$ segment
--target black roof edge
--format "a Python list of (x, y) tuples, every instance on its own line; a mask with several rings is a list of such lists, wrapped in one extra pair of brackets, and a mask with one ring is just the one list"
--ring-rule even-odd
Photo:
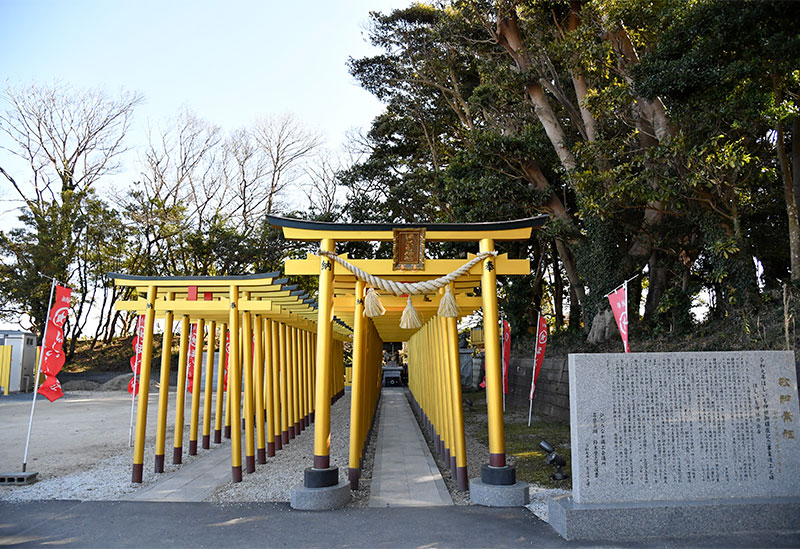
[[(112, 279), (125, 278), (134, 280), (149, 281), (156, 281), (179, 280), (194, 281), (201, 282), (207, 280), (231, 280), (244, 279), (248, 280), (269, 279), (275, 279), (282, 273), (278, 272), (252, 274), (248, 275), (228, 276), (153, 276), (135, 275), (111, 272), (107, 273), (108, 278)], [(273, 285), (279, 281), (274, 280)]]
[(271, 215), (267, 215), (270, 225), (281, 227), (330, 230), (342, 232), (369, 231), (384, 231), (396, 228), (425, 228), (426, 230), (469, 231), (503, 230), (530, 227), (536, 228), (542, 226), (550, 217), (545, 215), (522, 219), (498, 222), (450, 223), (339, 223), (304, 220)]

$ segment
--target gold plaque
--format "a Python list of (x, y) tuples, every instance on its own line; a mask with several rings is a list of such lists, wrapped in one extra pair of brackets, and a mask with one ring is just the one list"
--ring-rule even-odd
[(394, 245), (393, 249), (394, 255), (393, 270), (410, 271), (424, 270), (425, 228), (407, 228), (403, 229), (393, 229), (393, 235)]

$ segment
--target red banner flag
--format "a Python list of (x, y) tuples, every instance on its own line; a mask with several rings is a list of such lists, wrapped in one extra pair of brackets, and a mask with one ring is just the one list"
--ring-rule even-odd
[(547, 343), (548, 339), (548, 327), (545, 318), (540, 313), (537, 321), (536, 342), (534, 360), (534, 370), (532, 374), (532, 379), (529, 400), (532, 401), (534, 394), (536, 382), (538, 378), (541, 369)]
[(504, 393), (509, 394), (509, 386), (508, 375), (510, 360), (510, 349), (511, 345), (510, 334), (510, 325), (506, 320), (502, 320), (502, 325), (503, 329), (502, 334), (502, 360)]
[(138, 318), (135, 334), (132, 343), (134, 351), (134, 356), (130, 358), (130, 363), (133, 374), (128, 386), (128, 392), (137, 396), (139, 389), (139, 383), (137, 378), (140, 374), (142, 362), (142, 352), (144, 337), (145, 316), (141, 314)]
[(189, 340), (189, 345), (187, 361), (187, 391), (191, 393), (193, 390), (194, 368), (195, 358), (197, 350), (197, 324), (192, 324), (192, 327)]
[(227, 332), (226, 335), (225, 354), (224, 377), (224, 391), (228, 391), (228, 368), (230, 348), (230, 332)]
[(623, 343), (625, 352), (629, 354), (628, 333), (628, 318), (627, 295), (627, 282), (619, 288), (607, 296), (619, 329)]
[(38, 394), (42, 395), (52, 402), (64, 396), (59, 380), (54, 376), (47, 376), (45, 380), (38, 389)]
[(71, 297), (71, 289), (56, 284), (55, 291), (55, 297), (48, 315), (46, 331), (42, 348), (41, 372), (45, 374), (45, 380), (37, 391), (52, 402), (63, 396), (61, 385), (56, 377), (65, 363), (65, 356), (63, 352), (63, 328), (68, 316)]

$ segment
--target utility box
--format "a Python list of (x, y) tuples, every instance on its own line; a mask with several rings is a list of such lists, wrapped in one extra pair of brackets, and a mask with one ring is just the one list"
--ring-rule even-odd
[(10, 392), (33, 392), (36, 366), (35, 362), (36, 356), (36, 334), (25, 331), (0, 330), (0, 345), (12, 346), (9, 388)]

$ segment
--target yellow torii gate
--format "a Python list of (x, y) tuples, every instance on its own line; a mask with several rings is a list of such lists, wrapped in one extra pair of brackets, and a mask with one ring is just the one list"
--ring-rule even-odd
[[(255, 472), (256, 459), (262, 464), (310, 424), (314, 415), (314, 400), (310, 389), (314, 386), (314, 355), (317, 314), (315, 301), (276, 272), (256, 275), (226, 276), (151, 277), (108, 273), (116, 285), (136, 288), (136, 295), (130, 300), (117, 302), (116, 308), (145, 315), (141, 373), (133, 459), (132, 482), (142, 482), (145, 434), (155, 317), (163, 318), (165, 325), (162, 352), (155, 459), (155, 473), (164, 472), (164, 464), (170, 361), (174, 319), (181, 318), (181, 337), (175, 422), (173, 464), (182, 463), (184, 396), (187, 368), (194, 368), (189, 453), (197, 454), (201, 374), (206, 378), (202, 446), (210, 448), (210, 431), (214, 352), (217, 324), (221, 327), (214, 442), (221, 443), (223, 392), (222, 378), (226, 356), (225, 334), (231, 334), (226, 418), (226, 437), (231, 439), (233, 482), (242, 481), (242, 447), (240, 422), (244, 422), (246, 471)], [(334, 365), (341, 375), (329, 378), (325, 390), (330, 401), (344, 393), (342, 342), (351, 338), (351, 329), (342, 320), (327, 318), (338, 343), (336, 350), (329, 345), (325, 363)], [(198, 344), (194, 364), (187, 365), (190, 324), (197, 324)], [(205, 375), (202, 371), (203, 331), (206, 323), (209, 327)], [(244, 414), (241, 409), (243, 392)]]
[[(463, 419), (461, 415), (460, 383), (457, 372), (456, 318), (439, 318), (436, 313), (447, 289), (405, 297), (398, 295), (381, 297), (386, 315), (368, 319), (364, 313), (365, 290), (368, 282), (362, 273), (390, 281), (415, 282), (443, 277), (466, 265), (463, 259), (425, 259), (424, 242), (478, 242), (480, 258), (470, 254), (475, 264), (447, 285), (463, 315), (482, 307), (486, 345), (486, 388), (489, 431), (489, 463), (483, 467), (482, 486), (516, 486), (515, 470), (506, 463), (503, 420), (496, 275), (529, 275), (531, 263), (526, 259), (509, 259), (506, 254), (496, 255), (495, 241), (529, 240), (533, 229), (546, 221), (546, 216), (503, 222), (454, 224), (341, 224), (268, 216), (269, 224), (282, 228), (286, 240), (319, 241), (320, 251), (303, 259), (286, 261), (284, 269), (286, 275), (319, 275), (319, 321), (317, 325), (317, 409), (313, 466), (306, 470), (305, 488), (316, 488), (335, 485), (338, 477), (329, 464), (330, 407), (319, 392), (330, 373), (326, 360), (330, 346), (333, 312), (354, 328), (349, 482), (355, 489), (360, 473), (360, 459), (380, 387), (379, 347), (382, 341), (410, 341), (414, 361), (426, 360), (420, 350), (443, 349), (432, 364), (439, 373), (440, 394), (431, 394), (418, 379), (408, 380), (414, 397), (427, 419), (432, 417), (440, 424), (435, 427), (447, 441), (446, 455), (456, 473), (461, 489), (466, 489), (466, 464), (463, 449)], [(357, 260), (335, 254), (336, 243), (354, 241), (394, 241), (394, 259)], [(420, 330), (400, 328), (401, 317), (409, 302), (427, 322)], [(422, 376), (426, 370), (418, 364), (410, 364), (409, 376)], [(475, 297), (475, 287), (480, 287), (480, 297)]]

